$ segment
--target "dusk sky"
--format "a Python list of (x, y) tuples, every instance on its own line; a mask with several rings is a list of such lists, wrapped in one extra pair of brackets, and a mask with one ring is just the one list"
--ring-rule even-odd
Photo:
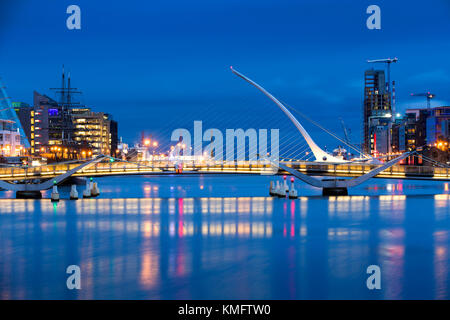
[[(364, 70), (371, 67), (365, 60), (398, 56), (399, 62), (392, 67), (392, 79), (397, 82), (397, 110), (402, 111), (410, 107), (425, 106), (425, 99), (410, 98), (410, 92), (431, 91), (436, 94), (433, 106), (450, 105), (450, 1), (439, 0), (419, 1), (362, 1), (342, 0), (289, 1), (283, 0), (170, 1), (18, 0), (0, 0), (0, 75), (12, 100), (32, 103), (33, 90), (52, 96), (51, 87), (59, 86), (62, 64), (72, 75), (72, 84), (83, 91), (81, 101), (95, 110), (111, 113), (119, 123), (119, 135), (129, 142), (136, 141), (142, 130), (167, 140), (170, 131), (178, 127), (192, 126), (193, 120), (204, 120), (206, 126), (237, 128), (241, 127), (282, 128), (288, 120), (268, 99), (230, 72), (231, 65), (262, 85), (283, 101), (342, 136), (339, 117), (352, 129), (354, 142), (358, 142), (362, 107)], [(82, 30), (67, 30), (66, 25), (66, 7), (72, 4), (80, 5), (82, 18)], [(368, 30), (366, 26), (366, 8), (373, 3), (381, 8), (381, 30)], [(321, 144), (338, 145), (312, 125), (304, 124)], [(381, 64), (373, 67), (384, 68)]]

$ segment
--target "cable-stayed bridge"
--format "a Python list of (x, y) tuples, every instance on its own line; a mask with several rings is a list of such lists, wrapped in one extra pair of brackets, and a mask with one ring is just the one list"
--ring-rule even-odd
[[(297, 152), (294, 157), (286, 160), (287, 151), (275, 159), (271, 156), (261, 155), (255, 160), (238, 160), (245, 158), (247, 150), (237, 150), (237, 160), (232, 161), (219, 159), (212, 157), (189, 157), (177, 155), (163, 159), (152, 157), (151, 161), (140, 161), (132, 162), (101, 155), (94, 159), (83, 161), (58, 163), (34, 167), (0, 167), (0, 187), (7, 190), (13, 190), (17, 193), (28, 194), (39, 193), (72, 177), (92, 177), (126, 175), (156, 175), (191, 174), (261, 174), (265, 175), (283, 173), (287, 173), (296, 177), (306, 183), (318, 188), (323, 188), (323, 195), (336, 195), (347, 194), (347, 188), (356, 186), (372, 178), (437, 180), (444, 181), (450, 181), (449, 168), (444, 166), (437, 166), (433, 163), (429, 166), (404, 166), (396, 164), (408, 157), (419, 156), (414, 152), (405, 152), (384, 163), (360, 152), (358, 158), (349, 159), (331, 154), (319, 147), (299, 121), (294, 116), (285, 105), (262, 87), (234, 69), (231, 69), (233, 73), (255, 87), (276, 104), (290, 120), (298, 130), (305, 141), (304, 145), (300, 149), (294, 140), (292, 148)], [(329, 176), (334, 177), (322, 179), (318, 176)], [(347, 145), (357, 150), (354, 146)], [(177, 146), (183, 143), (179, 142)]]
[[(110, 161), (111, 157), (102, 156), (98, 158), (80, 163), (78, 162), (58, 163), (34, 167), (0, 167), (0, 187), (6, 190), (35, 192), (45, 190), (63, 182), (70, 177), (94, 177), (140, 175), (158, 175), (239, 174), (243, 175), (254, 174), (268, 175), (273, 174), (292, 174), (304, 182), (332, 193), (333, 189), (339, 194), (344, 189), (355, 186), (364, 182), (371, 178), (432, 180), (439, 181), (450, 181), (450, 169), (430, 166), (406, 166), (394, 164), (400, 159), (395, 159), (382, 165), (363, 163), (340, 163), (340, 164), (298, 161), (280, 161), (277, 166), (267, 161), (238, 161), (232, 162), (207, 160), (184, 162), (181, 172), (173, 161), (168, 160), (131, 162), (119, 160)], [(320, 176), (334, 177), (331, 179), (320, 179)], [(411, 156), (406, 154), (401, 157)]]

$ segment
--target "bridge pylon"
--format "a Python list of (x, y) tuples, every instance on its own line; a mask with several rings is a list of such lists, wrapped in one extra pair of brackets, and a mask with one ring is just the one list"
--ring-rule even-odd
[[(348, 189), (347, 187), (337, 186), (333, 186), (329, 187), (323, 187), (322, 190), (322, 195), (325, 196), (347, 196), (348, 194)], [(324, 179), (321, 181), (336, 181), (336, 185), (337, 183), (337, 181), (344, 181), (347, 179)]]

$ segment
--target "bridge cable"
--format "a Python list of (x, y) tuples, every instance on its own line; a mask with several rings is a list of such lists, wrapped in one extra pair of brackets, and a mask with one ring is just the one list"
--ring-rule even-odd
[(348, 143), (338, 136), (325, 128), (318, 123), (308, 117), (299, 111), (295, 109), (283, 101), (281, 102), (294, 112), (298, 114), (308, 121), (315, 125), (330, 135), (346, 145), (359, 153), (359, 154), (364, 156), (368, 158), (368, 159), (372, 159), (373, 158), (369, 156), (364, 153), (355, 146)]

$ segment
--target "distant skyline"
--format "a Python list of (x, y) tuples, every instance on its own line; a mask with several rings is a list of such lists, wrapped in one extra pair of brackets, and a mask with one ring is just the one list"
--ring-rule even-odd
[[(431, 106), (450, 105), (450, 1), (439, 0), (421, 1), (334, 1), (330, 0), (308, 1), (267, 0), (251, 1), (143, 1), (112, 2), (100, 1), (2, 0), (0, 6), (0, 75), (12, 100), (32, 103), (33, 90), (55, 97), (49, 88), (59, 86), (62, 64), (71, 72), (73, 85), (83, 91), (82, 102), (98, 111), (110, 113), (119, 123), (119, 135), (129, 142), (137, 141), (142, 130), (168, 140), (165, 130), (185, 126), (195, 120), (203, 120), (215, 126), (222, 124), (237, 127), (270, 125), (270, 114), (274, 117), (273, 125), (282, 126), (287, 120), (276, 107), (228, 70), (230, 65), (258, 82), (280, 99), (341, 135), (340, 116), (353, 131), (354, 140), (358, 140), (362, 108), (364, 71), (372, 66), (366, 63), (367, 59), (398, 57), (400, 62), (392, 66), (392, 80), (396, 81), (397, 109), (402, 112), (407, 108), (426, 106), (425, 99), (409, 97), (411, 93), (431, 91), (437, 95)], [(71, 4), (80, 5), (82, 12), (82, 30), (72, 32), (66, 28), (66, 7)], [(373, 3), (380, 6), (382, 14), (382, 30), (366, 29), (366, 8)], [(310, 126), (311, 134), (317, 134), (319, 143), (334, 146), (337, 142), (321, 134), (318, 129)]]

